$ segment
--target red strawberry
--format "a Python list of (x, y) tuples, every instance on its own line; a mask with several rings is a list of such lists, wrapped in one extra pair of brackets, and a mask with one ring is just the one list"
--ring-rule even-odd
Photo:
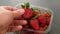
[(36, 20), (30, 20), (30, 25), (31, 25), (33, 29), (38, 30), (39, 28), (38, 20), (34, 19)]
[(37, 15), (41, 14), (41, 12), (37, 10), (33, 11), (34, 16), (35, 15)]
[(40, 24), (41, 27), (44, 27), (46, 25), (44, 24)]
[(37, 8), (31, 8), (33, 12), (33, 16), (34, 14), (35, 16), (41, 14), (41, 11)]
[(47, 30), (48, 26), (46, 25), (45, 24), (44, 30)]
[(49, 17), (49, 14), (46, 12), (43, 14), (47, 17)]
[(44, 15), (40, 15), (38, 18), (38, 21), (43, 24), (46, 24), (46, 20)]
[(42, 27), (39, 28), (40, 31), (44, 31), (44, 28)]
[(47, 17), (50, 17), (52, 13), (50, 12), (52, 11), (45, 11), (44, 15)]
[(51, 17), (48, 17), (47, 21), (47, 25), (51, 24), (50, 23)]
[(32, 15), (32, 10), (29, 8), (25, 8), (25, 10), (24, 8), (25, 12), (23, 16), (23, 18), (27, 19), (31, 17)]
[(47, 24), (46, 26), (45, 24), (45, 28), (48, 28)]
[(38, 12), (33, 12), (34, 15), (38, 15), (40, 13)]

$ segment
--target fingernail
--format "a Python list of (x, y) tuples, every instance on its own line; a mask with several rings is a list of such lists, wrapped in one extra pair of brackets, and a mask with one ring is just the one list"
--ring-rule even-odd
[(25, 20), (19, 20), (20, 24), (23, 25), (27, 24), (27, 21)]
[(19, 27), (18, 25), (18, 29), (21, 30), (22, 28), (21, 24)]
[(18, 17), (24, 14), (25, 10), (24, 12), (24, 9), (19, 9), (14, 11), (13, 12), (14, 16), (17, 17)]
[(27, 24), (27, 21), (25, 20), (22, 21), (24, 22), (22, 23)]
[(24, 12), (24, 9), (18, 9), (17, 12), (18, 10), (21, 15), (24, 14), (25, 10)]

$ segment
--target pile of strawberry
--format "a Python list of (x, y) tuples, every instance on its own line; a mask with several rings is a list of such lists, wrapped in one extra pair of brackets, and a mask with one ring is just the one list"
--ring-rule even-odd
[(40, 9), (36, 8), (30, 8), (30, 4), (29, 3), (25, 3), (21, 5), (22, 9), (26, 10), (25, 11), (25, 12), (20, 18), (23, 20), (25, 20), (29, 23), (25, 25), (22, 26), (25, 28), (36, 30), (45, 31), (48, 27), (50, 23), (52, 13), (48, 10), (45, 10), (45, 12), (43, 14)]

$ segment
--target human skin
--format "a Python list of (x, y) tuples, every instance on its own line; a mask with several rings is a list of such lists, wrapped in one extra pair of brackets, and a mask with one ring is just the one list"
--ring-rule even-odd
[[(22, 15), (23, 15), (25, 11), (22, 9), (12, 8), (14, 7), (8, 6), (0, 6), (0, 34), (6, 34), (7, 30), (9, 32), (13, 31), (14, 32), (22, 29), (22, 25), (26, 24), (27, 22), (24, 20), (13, 20), (17, 18), (18, 18)], [(17, 25), (14, 25), (15, 24)]]

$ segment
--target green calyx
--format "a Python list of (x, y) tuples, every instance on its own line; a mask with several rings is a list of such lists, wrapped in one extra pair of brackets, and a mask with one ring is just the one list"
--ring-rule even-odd
[(24, 3), (20, 6), (23, 8), (29, 8), (30, 6), (29, 2), (25, 2), (27, 3)]
[(50, 15), (53, 13), (49, 10), (47, 10), (47, 13)]
[(37, 8), (31, 8), (34, 13), (36, 11), (37, 12), (41, 11)]
[(39, 16), (35, 16), (31, 19), (35, 19)]
[(44, 28), (44, 30), (47, 30), (49, 28)]
[(31, 19), (35, 19), (39, 16), (41, 15), (39, 14), (35, 16)]
[(40, 10), (37, 8), (31, 8), (33, 12), (37, 12), (39, 13), (32, 18), (32, 19), (36, 19), (39, 15), (40, 17)]

